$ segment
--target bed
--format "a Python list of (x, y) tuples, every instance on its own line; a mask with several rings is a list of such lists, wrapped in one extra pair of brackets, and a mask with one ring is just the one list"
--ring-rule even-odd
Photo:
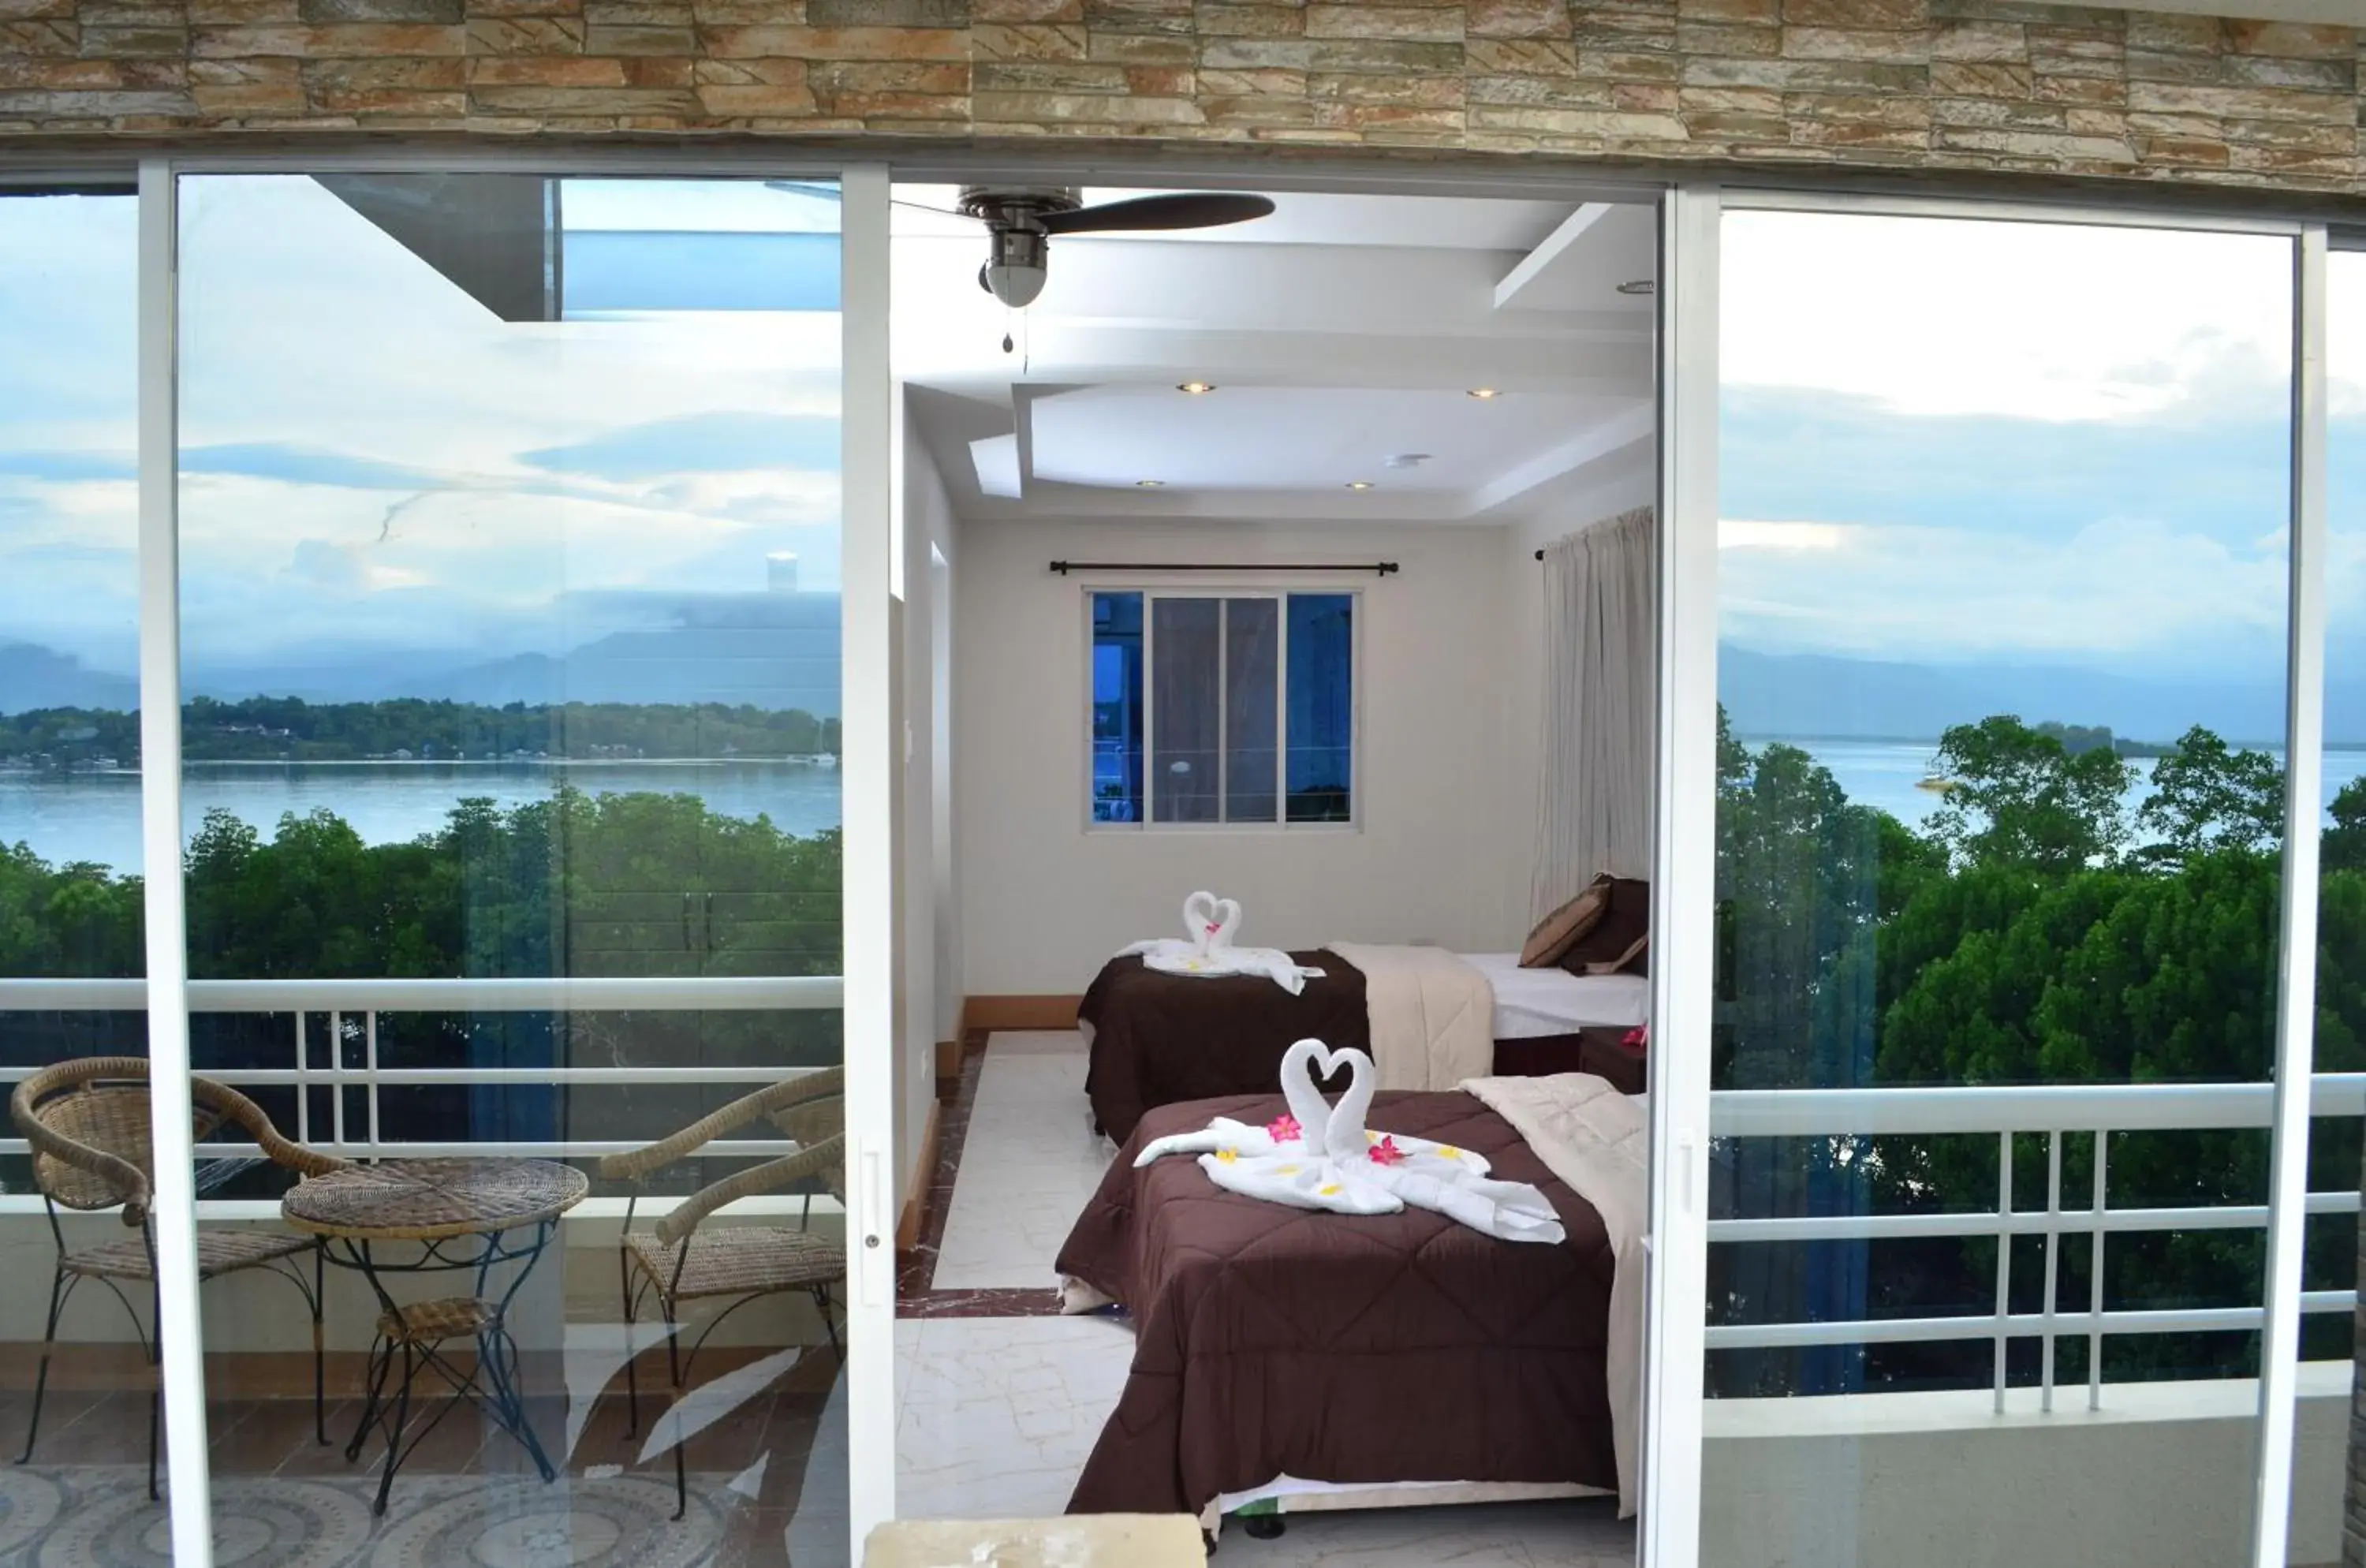
[[(1131, 1309), (1138, 1341), (1124, 1391), (1077, 1480), (1069, 1512), (1189, 1512), (1207, 1522), (1246, 1501), (1277, 1499), (1279, 1510), (1620, 1492), (1622, 1448), (1632, 1472), (1632, 1427), (1614, 1425), (1612, 1390), (1624, 1374), (1639, 1404), (1640, 1135), (1611, 1186), (1525, 1116), (1519, 1127), (1470, 1092), (1380, 1092), (1369, 1111), (1370, 1125), (1482, 1152), (1500, 1179), (1531, 1183), (1545, 1192), (1569, 1235), (1560, 1245), (1518, 1245), (1493, 1239), (1426, 1211), (1357, 1217), (1294, 1209), (1217, 1189), (1189, 1157), (1132, 1168), (1142, 1144), (1226, 1115), (1256, 1125), (1284, 1110), (1280, 1097), (1239, 1096), (1152, 1110), (1143, 1119), (1058, 1255), (1073, 1311), (1116, 1300)], [(1598, 1079), (1572, 1077), (1508, 1083), (1620, 1099)], [(1598, 1208), (1556, 1168), (1603, 1200)]]
[[(1301, 967), (1322, 971), (1295, 997), (1261, 976), (1193, 977), (1146, 970), (1138, 956), (1111, 959), (1087, 991), (1078, 1016), (1090, 1049), (1087, 1089), (1097, 1126), (1122, 1144), (1151, 1108), (1218, 1096), (1278, 1092), (1280, 1056), (1299, 1038), (1384, 1054), (1373, 1041), (1373, 1001), (1366, 971), (1335, 947), (1292, 953)], [(1597, 1072), (1630, 1090), (1641, 1089), (1639, 1060), (1622, 1053), (1618, 1041), (1648, 1018), (1649, 983), (1643, 976), (1572, 974), (1559, 968), (1522, 968), (1515, 953), (1436, 954), (1436, 963), (1455, 959), (1490, 995), (1484, 1031), (1493, 1051), (1432, 1080), (1436, 1089), (1484, 1073), (1538, 1075), (1575, 1071)], [(1375, 954), (1432, 951), (1349, 948), (1369, 964)], [(1381, 1002), (1384, 1019), (1403, 1005)]]

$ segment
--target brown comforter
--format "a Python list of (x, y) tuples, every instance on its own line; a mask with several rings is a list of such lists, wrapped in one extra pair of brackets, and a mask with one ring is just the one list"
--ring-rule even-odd
[[(1301, 966), (1324, 970), (1294, 997), (1264, 976), (1191, 977), (1148, 970), (1138, 956), (1117, 957), (1105, 965), (1084, 998), (1078, 1015), (1094, 1028), (1086, 1086), (1097, 1122), (1110, 1138), (1123, 1144), (1144, 1112), (1154, 1107), (1229, 1094), (1279, 1093), (1279, 1059), (1301, 1038), (1318, 1038), (1334, 1048), (1369, 1048), (1365, 977), (1353, 964), (1324, 950), (1292, 953)], [(1333, 1092), (1346, 1088), (1342, 1077), (1329, 1086)]]
[[(1125, 1142), (1145, 1111), (1156, 1107), (1227, 1095), (1279, 1093), (1280, 1058), (1300, 1038), (1317, 1038), (1333, 1048), (1371, 1048), (1365, 975), (1328, 949), (1291, 953), (1298, 964), (1324, 971), (1294, 997), (1265, 976), (1191, 977), (1148, 970), (1138, 956), (1117, 957), (1105, 964), (1083, 999), (1078, 1017), (1093, 1027), (1086, 1089), (1097, 1123), (1113, 1141)], [(1581, 1039), (1576, 1033), (1498, 1043), (1493, 1068), (1497, 1074), (1536, 1075), (1581, 1070)], [(1343, 1091), (1344, 1077), (1324, 1082), (1326, 1094)]]
[(1131, 1164), (1143, 1143), (1225, 1116), (1262, 1124), (1286, 1109), (1279, 1097), (1237, 1097), (1155, 1110), (1144, 1116), (1061, 1250), (1057, 1269), (1131, 1308), (1138, 1339), (1129, 1382), (1073, 1493), (1069, 1512), (1199, 1512), (1221, 1494), (1246, 1491), (1283, 1475), (1335, 1483), (1513, 1482), (1618, 1486), (1604, 1363), (1614, 1263), (1600, 1216), (1551, 1174), (1505, 1122), (1463, 1092), (1379, 1094), (1368, 1125), (1471, 1148), (1488, 1157), (1498, 1179), (1532, 1183), (1547, 1194), (1570, 1235), (1560, 1246), (1501, 1242), (1422, 1210), (1369, 1218), (1301, 1211), (1216, 1189), (1189, 1156), (1168, 1156), (1138, 1172)]

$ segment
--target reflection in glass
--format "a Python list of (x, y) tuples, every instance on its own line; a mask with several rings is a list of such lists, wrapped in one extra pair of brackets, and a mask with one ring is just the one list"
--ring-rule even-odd
[(1288, 819), (1292, 822), (1344, 822), (1353, 818), (1354, 655), (1354, 594), (1291, 594), (1289, 599)]
[(1152, 689), (1153, 819), (1162, 823), (1202, 823), (1222, 821), (1222, 784), (1220, 766), (1223, 717), (1223, 690), (1222, 685), (1222, 603), (1213, 599), (1161, 597), (1152, 600), (1151, 685)]
[[(1928, 1093), (1877, 1129), (1836, 1100), (1791, 1135), (1721, 1139), (1715, 1150), (1710, 1292), (1709, 1432), (1749, 1430), (1756, 1398), (1788, 1400), (1781, 1429), (1842, 1475), (1780, 1529), (1796, 1560), (1882, 1560), (1898, 1545), (1882, 1533), (1957, 1505), (2006, 1511), (2054, 1465), (2107, 1462), (2035, 1428), (1963, 1447), (1945, 1476), (1873, 1465), (1884, 1431), (1953, 1431), (1996, 1410), (2216, 1413), (2236, 1427), (2254, 1418), (2263, 1233), (2170, 1218), (2095, 1235), (2090, 1209), (2175, 1211), (2265, 1203), (2269, 1140), (2234, 1117), (2147, 1125), (2137, 1098), (2062, 1106), (2056, 1086), (2258, 1081), (2272, 1072), (2281, 854), (2292, 247), (2272, 238), (1827, 215), (1734, 213), (1724, 221), (1715, 1088), (1797, 1090), (1921, 1085)], [(2133, 1420), (2112, 1427), (2150, 1485), (2113, 1496), (2214, 1499), (2213, 1544), (2240, 1553), (2248, 1502), (2239, 1472), (2184, 1470), (2158, 1429)], [(2124, 1562), (2129, 1521), (2107, 1506), (2046, 1513), (2042, 1558)], [(1766, 1561), (1766, 1524), (1713, 1492), (1705, 1500), (1706, 1562)], [(1950, 1089), (2027, 1085), (2017, 1123), (1951, 1123)], [(2002, 1201), (2021, 1222), (2000, 1248), (1992, 1215)], [(1884, 1395), (1872, 1404), (1797, 1404), (1817, 1395)]]
[[(286, 1348), (310, 1337), (286, 1303), (224, 1283), (205, 1321), (220, 1510), (242, 1507), (259, 1473), (307, 1476), (366, 1506), (426, 1562), (499, 1556), (505, 1541), (631, 1557), (686, 1540), (727, 1561), (843, 1562), (841, 1023), (829, 977), (839, 974), (839, 204), (834, 186), (452, 175), (189, 177), (181, 183), (181, 544), (186, 739), (193, 1057), (200, 1072), (276, 1075), (252, 1092), (289, 1138), (372, 1172), (242, 1171), (225, 1193), (282, 1202), (282, 1224), (326, 1247), (326, 1446)], [(279, 982), (284, 1000), (258, 1010), (217, 1011), (202, 999), (209, 979)]]
[(1224, 602), (1225, 666), (1225, 818), (1233, 823), (1270, 822), (1276, 820), (1277, 711), (1279, 607), (1277, 600), (1233, 598)]
[(144, 1505), (155, 1374), (147, 1350), (156, 1316), (147, 1224), (125, 1224), (139, 1190), (93, 1151), (143, 1166), (149, 1161), (138, 718), (135, 205), (132, 196), (0, 193), (0, 1066), (71, 1159), (31, 1159), (21, 1123), (6, 1128), (0, 1189), (14, 1196), (5, 1310), (16, 1344), (0, 1374), (0, 1427), (11, 1458), (27, 1458), (17, 1518), (39, 1517), (38, 1497), (106, 1465), (104, 1495), (129, 1509)]

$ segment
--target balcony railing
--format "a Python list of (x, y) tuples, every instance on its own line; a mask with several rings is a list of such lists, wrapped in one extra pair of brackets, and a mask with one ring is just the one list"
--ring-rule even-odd
[[(2043, 1236), (2045, 1312), (2011, 1312), (2011, 1247), (1998, 1245), (1993, 1313), (1982, 1315), (1709, 1325), (1705, 1334), (1710, 1350), (1991, 1340), (1995, 1408), (2005, 1409), (2008, 1341), (2034, 1337), (2043, 1342), (2041, 1409), (2053, 1409), (2056, 1341), (2066, 1336), (2088, 1337), (2088, 1408), (2101, 1408), (2103, 1337), (2260, 1329), (2263, 1306), (2106, 1311), (2101, 1296), (2108, 1235), (2267, 1227), (2265, 1204), (2114, 1209), (2108, 1207), (2108, 1137), (2097, 1135), (2090, 1208), (2063, 1208), (2062, 1149), (2065, 1134), (2256, 1129), (2270, 1126), (2273, 1088), (2267, 1084), (2150, 1084), (1721, 1091), (1711, 1096), (1711, 1132), (1715, 1138), (1828, 1138), (1886, 1135), (1996, 1134), (2000, 1156), (1997, 1208), (1931, 1213), (1815, 1215), (1711, 1220), (1707, 1227), (1710, 1245), (1955, 1237)], [(2046, 1203), (2042, 1211), (2011, 1206), (2014, 1135), (2044, 1134), (2047, 1141)], [(2313, 1079), (2310, 1113), (2314, 1118), (2366, 1116), (2366, 1074), (2326, 1074)], [(2086, 1312), (2055, 1311), (2061, 1245), (2067, 1236), (2086, 1238), (2090, 1250), (2090, 1299)], [(2359, 1213), (2360, 1192), (2309, 1192), (2307, 1214)], [(2304, 1292), (2303, 1313), (2352, 1313), (2356, 1291)]]
[[(786, 1065), (503, 1067), (477, 1066), (389, 1067), (377, 1061), (380, 1014), (830, 1010), (843, 1008), (843, 981), (838, 976), (764, 977), (193, 980), (187, 987), (190, 1011), (291, 1016), (289, 1067), (205, 1069), (206, 1076), (235, 1086), (292, 1086), (297, 1089), (295, 1137), (326, 1152), (357, 1159), (485, 1153), (484, 1141), (389, 1140), (381, 1136), (379, 1092), (387, 1088), (497, 1085), (601, 1086), (766, 1085), (821, 1069)], [(146, 982), (137, 979), (0, 979), (0, 1013), (143, 1012), (147, 1004)], [(558, 1158), (592, 1156), (637, 1146), (632, 1140), (501, 1140), (502, 1154)], [(724, 1139), (704, 1145), (704, 1156), (771, 1157), (796, 1149), (787, 1139)], [(197, 1153), (208, 1159), (255, 1157), (262, 1152), (253, 1144), (208, 1142)], [(328, 1129), (314, 1127), (310, 1089), (332, 1089)], [(361, 1066), (343, 1065), (350, 1023), (358, 1025)], [(13, 1084), (39, 1070), (36, 1066), (0, 1066), (0, 1084)], [(349, 1126), (346, 1088), (361, 1089), (361, 1127)], [(0, 1139), (0, 1154), (27, 1154), (22, 1138)], [(326, 1017), (325, 1038), (310, 1021)]]

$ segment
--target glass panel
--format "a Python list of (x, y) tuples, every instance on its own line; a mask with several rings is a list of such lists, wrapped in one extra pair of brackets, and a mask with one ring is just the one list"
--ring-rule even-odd
[(1225, 604), (1225, 818), (1229, 823), (1270, 822), (1276, 820), (1277, 716), (1279, 604), (1275, 599), (1229, 599)]
[(1220, 761), (1222, 739), (1222, 600), (1162, 598), (1152, 601), (1153, 638), (1152, 669), (1154, 818), (1162, 823), (1217, 822), (1222, 819)]
[(1092, 762), (1093, 819), (1098, 822), (1123, 823), (1143, 821), (1143, 689), (1142, 594), (1138, 592), (1096, 592), (1092, 597)]
[[(2323, 787), (2327, 812), (2321, 823), (2315, 1066), (2318, 1074), (2366, 1072), (2366, 253), (2337, 252), (2328, 258), (2328, 366), (2329, 391), (2327, 676)], [(2344, 1525), (2366, 1501), (2354, 1468), (2366, 1461), (2366, 1431), (2351, 1416), (2357, 1315), (2338, 1293), (2355, 1290), (2361, 1241), (2358, 1213), (2349, 1203), (2361, 1180), (2361, 1121), (2355, 1114), (2318, 1119), (2312, 1126), (2309, 1190), (2341, 1207), (2308, 1220), (2303, 1262), (2303, 1292), (2327, 1293), (2321, 1304), (2304, 1300), (2292, 1528), (2293, 1562), (2337, 1561), (2343, 1551)]]
[[(2259, 1081), (2272, 1072), (2285, 668), (2292, 244), (2270, 237), (1746, 211), (1723, 221), (1717, 1090), (1843, 1090), (1793, 1101), (1791, 1135), (1718, 1139), (1713, 1158), (1704, 1562), (1913, 1561), (1948, 1520), (1978, 1518), (1983, 1559), (2121, 1563), (2244, 1560), (2263, 1267), (2261, 1229), (2176, 1212), (2265, 1203), (2269, 1138), (2222, 1096), (2161, 1112), (2165, 1084)], [(2097, 1190), (2112, 1210), (2156, 1212), (2097, 1239)], [(2027, 1089), (1965, 1122), (1967, 1088)], [(1876, 1126), (1861, 1089), (1912, 1086)], [(2070, 1085), (2124, 1086), (2105, 1098), (2065, 1099)], [(2017, 1234), (1995, 1240), (2000, 1188)]]
[[(0, 1066), (11, 1084), (81, 1058), (145, 1055), (138, 686), (136, 210), (130, 195), (50, 196), (0, 193)], [(36, 1168), (17, 1127), (10, 1125), (0, 1173), (12, 1258), (4, 1309), (16, 1343), (0, 1369), (0, 1429), (31, 1464), (15, 1518), (93, 1481), (109, 1506), (162, 1529), (163, 1511), (145, 1500), (152, 1373), (142, 1343), (154, 1319), (152, 1285), (127, 1277), (122, 1302), (96, 1283), (56, 1297), (65, 1256), (112, 1246), (145, 1276), (144, 1229), (125, 1229), (119, 1189), (47, 1160)], [(89, 1126), (80, 1140), (144, 1164), (149, 1159), (143, 1083), (135, 1075), (89, 1102), (120, 1109)], [(44, 1122), (60, 1125), (62, 1085), (39, 1092)], [(54, 1302), (58, 1347), (46, 1361), (40, 1341)], [(41, 1526), (10, 1538), (30, 1551)]]
[[(339, 1529), (425, 1562), (661, 1558), (846, 1562), (839, 1113), (839, 202), (834, 186), (461, 175), (191, 177), (181, 184), (181, 585), (190, 716), (186, 743), (194, 1063), (242, 1080), (282, 1133), (323, 1154), (376, 1163), (379, 1187), (250, 1160), (218, 1190), (281, 1206), (235, 1228), (247, 1244), (297, 1249), (206, 1285), (207, 1382), (221, 1530)], [(686, 1260), (650, 1227), (692, 1191), (766, 1159), (812, 1153), (694, 1225)], [(719, 1129), (673, 1160), (613, 1161), (756, 1090), (806, 1099)], [(218, 1011), (206, 980), (274, 982)], [(325, 1280), (324, 1368), (310, 1354), (314, 1280)], [(275, 1485), (303, 1487), (314, 1504), (277, 1510)]]
[(1347, 821), (1353, 818), (1354, 689), (1354, 594), (1293, 594), (1289, 597), (1287, 746), (1288, 820), (1294, 822)]

